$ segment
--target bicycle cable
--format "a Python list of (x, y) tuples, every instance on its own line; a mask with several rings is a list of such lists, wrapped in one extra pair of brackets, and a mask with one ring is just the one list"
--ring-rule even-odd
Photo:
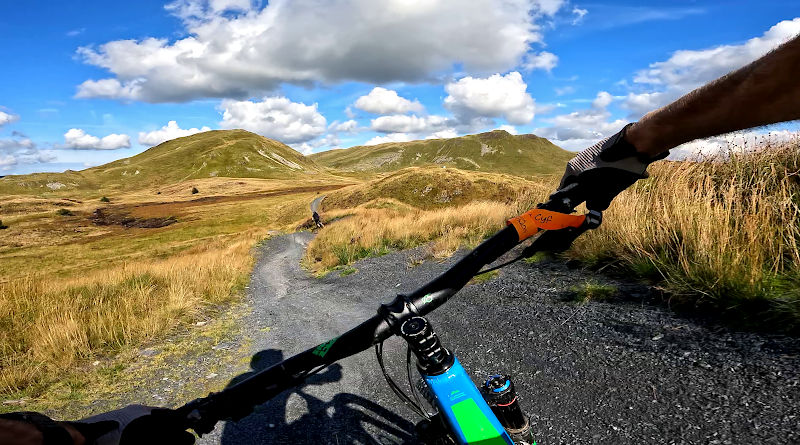
[(398, 386), (387, 372), (383, 359), (383, 341), (375, 345), (376, 357), (384, 377), (387, 383), (394, 393), (405, 404), (415, 413), (421, 417), (426, 418), (424, 410), (421, 406), (419, 406)]

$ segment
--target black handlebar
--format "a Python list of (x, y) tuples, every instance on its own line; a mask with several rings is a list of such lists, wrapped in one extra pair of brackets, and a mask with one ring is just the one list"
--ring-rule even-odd
[[(219, 420), (237, 420), (250, 414), (256, 406), (265, 403), (287, 389), (297, 386), (312, 374), (337, 361), (363, 351), (393, 335), (392, 329), (394, 322), (409, 314), (425, 315), (442, 305), (468, 283), (471, 278), (485, 266), (493, 262), (519, 244), (518, 233), (512, 225), (508, 225), (476, 248), (437, 278), (408, 295), (399, 295), (390, 303), (382, 305), (376, 315), (341, 335), (289, 358), (242, 381), (221, 391), (193, 401), (175, 410), (186, 422), (185, 427), (202, 435), (211, 431)], [(523, 252), (527, 255), (544, 250), (565, 250), (578, 235), (596, 226), (595, 220), (588, 218), (581, 227), (544, 232)]]

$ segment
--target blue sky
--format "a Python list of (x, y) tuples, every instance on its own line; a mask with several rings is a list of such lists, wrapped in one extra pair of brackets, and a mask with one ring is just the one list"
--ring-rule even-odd
[(0, 175), (85, 168), (136, 154), (161, 141), (207, 129), (244, 128), (287, 143), (305, 153), (386, 141), (455, 136), (500, 128), (519, 133), (536, 133), (575, 151), (698, 86), (756, 58), (800, 31), (796, 1), (712, 1), (621, 1), (587, 2), (555, 0), (383, 0), (282, 0), (269, 3), (245, 0), (171, 1), (0, 2), (0, 162)]

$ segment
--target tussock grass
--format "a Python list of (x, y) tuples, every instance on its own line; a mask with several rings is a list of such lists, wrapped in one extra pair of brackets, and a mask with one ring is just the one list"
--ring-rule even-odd
[(305, 264), (317, 273), (341, 265), (346, 265), (369, 256), (385, 254), (392, 250), (416, 247), (432, 241), (431, 254), (439, 258), (447, 257), (462, 245), (475, 245), (502, 226), (510, 213), (510, 205), (494, 202), (478, 201), (459, 207), (431, 210), (395, 210), (391, 208), (376, 208), (360, 207), (350, 211), (355, 213), (352, 217), (340, 220), (321, 229), (317, 237), (309, 244), (305, 259)]
[(242, 291), (252, 264), (251, 247), (261, 235), (253, 231), (230, 243), (222, 240), (191, 249), (183, 255), (159, 261), (155, 260), (126, 264), (83, 277), (55, 281), (32, 275), (0, 285), (0, 391), (9, 392), (24, 390), (30, 396), (36, 396), (47, 384), (76, 372), (81, 364), (93, 356), (117, 352), (156, 338), (184, 321), (191, 320), (213, 307), (230, 301)]
[(674, 297), (673, 302), (720, 310), (735, 318), (780, 321), (785, 329), (796, 329), (800, 320), (800, 180), (800, 147), (797, 143), (746, 152), (739, 150), (701, 162), (661, 163), (651, 166), (652, 179), (640, 183), (618, 197), (606, 213), (600, 229), (577, 240), (569, 255), (590, 263), (600, 264), (613, 263), (618, 267), (661, 282)]
[[(604, 216), (604, 222), (600, 229), (582, 236), (565, 255), (593, 266), (610, 266), (631, 275), (646, 278), (665, 288), (671, 296), (670, 303), (690, 310), (699, 309), (718, 312), (733, 320), (772, 325), (772, 329), (795, 330), (800, 326), (800, 142), (747, 150), (736, 148), (718, 157), (695, 162), (661, 162), (650, 167), (651, 179), (641, 181), (618, 197)], [(327, 226), (311, 244), (305, 261), (310, 268), (318, 272), (339, 265), (349, 264), (364, 257), (430, 243), (434, 256), (445, 257), (462, 245), (473, 246), (502, 226), (508, 217), (521, 213), (543, 200), (556, 186), (556, 179), (548, 178), (537, 184), (517, 187), (513, 193), (494, 201), (470, 202), (462, 205), (424, 210), (409, 206), (408, 202), (392, 205), (382, 199), (355, 207), (352, 217)]]

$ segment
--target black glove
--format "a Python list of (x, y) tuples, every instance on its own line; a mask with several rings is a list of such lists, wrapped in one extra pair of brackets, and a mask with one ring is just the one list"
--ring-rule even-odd
[(583, 201), (589, 210), (604, 211), (616, 196), (635, 182), (648, 176), (646, 170), (650, 163), (665, 158), (669, 153), (665, 152), (651, 158), (636, 151), (635, 147), (624, 139), (625, 131), (633, 124), (628, 124), (618, 133), (581, 152), (568, 162), (565, 173), (557, 191), (552, 194), (548, 202), (544, 207), (553, 210), (565, 212), (571, 211)]
[(87, 425), (106, 424), (113, 421), (115, 427), (104, 434), (87, 437), (87, 444), (100, 445), (130, 445), (135, 444), (158, 445), (192, 445), (195, 440), (194, 436), (185, 429), (183, 419), (172, 410), (141, 405), (130, 405), (121, 409), (104, 413), (76, 422), (70, 422), (71, 425), (83, 433)]

